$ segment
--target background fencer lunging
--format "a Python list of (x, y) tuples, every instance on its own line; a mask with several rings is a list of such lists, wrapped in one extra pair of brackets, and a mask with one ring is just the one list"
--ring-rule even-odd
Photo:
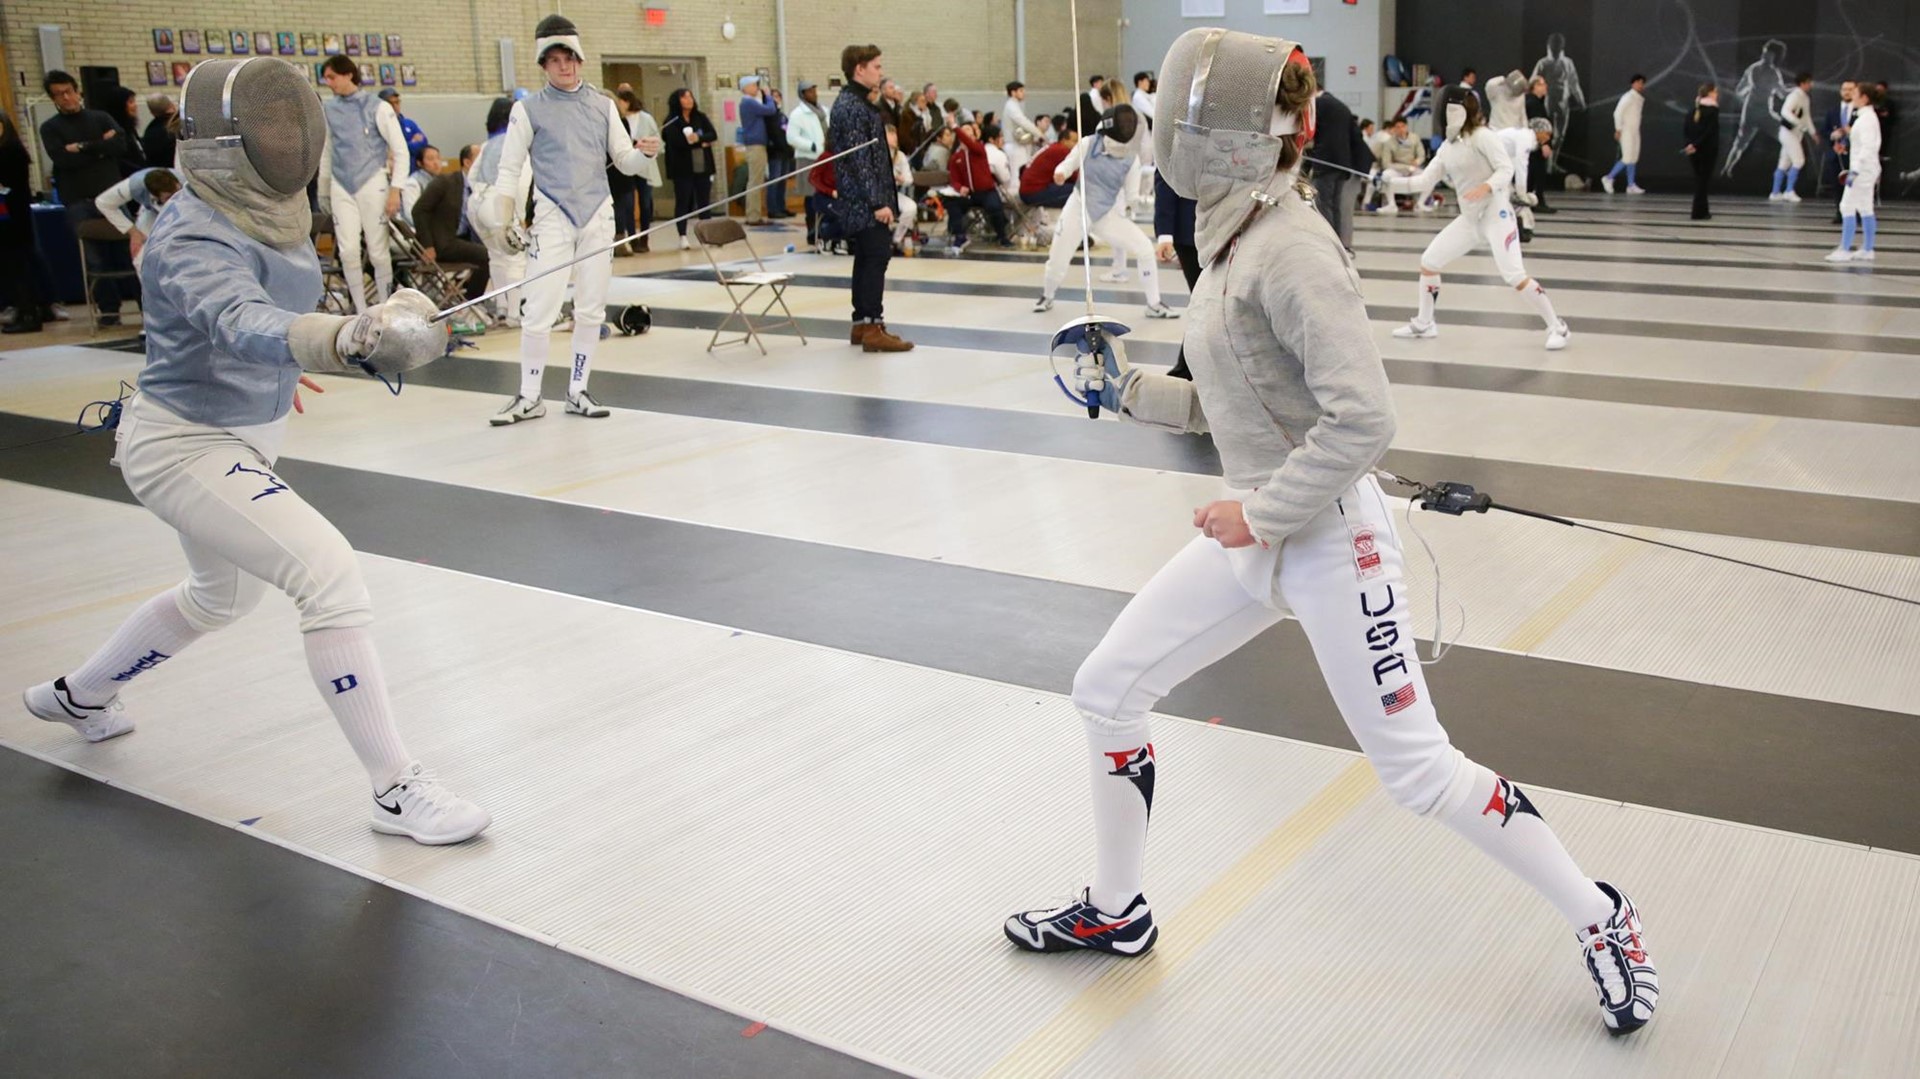
[(1183, 342), (1193, 381), (1128, 368), (1117, 342), (1084, 362), (1083, 386), (1104, 377), (1101, 404), (1135, 422), (1186, 432), (1211, 431), (1232, 494), (1195, 512), (1200, 532), (1130, 602), (1074, 677), (1072, 700), (1084, 719), (1098, 853), (1092, 882), (1075, 903), (1012, 915), (1003, 928), (1015, 945), (1035, 951), (1097, 950), (1125, 956), (1144, 955), (1159, 935), (1142, 888), (1142, 863), (1158, 767), (1147, 712), (1178, 685), (1293, 612), (1310, 641), (1330, 693), (1390, 797), (1448, 827), (1540, 892), (1574, 928), (1609, 1029), (1628, 1032), (1650, 1020), (1658, 991), (1633, 904), (1613, 886), (1586, 877), (1517, 785), (1461, 755), (1440, 725), (1415, 652), (1401, 550), (1388, 502), (1371, 474), (1396, 430), (1387, 381), (1350, 257), (1298, 182), (1299, 149), (1311, 135), (1312, 71), (1294, 42), (1213, 29), (1188, 31), (1175, 42), (1163, 63), (1156, 159), (1170, 188), (1197, 201), (1196, 239), (1204, 269), (1196, 285)]
[(393, 276), (386, 221), (400, 211), (402, 188), (410, 172), (410, 158), (399, 120), (391, 105), (361, 88), (358, 64), (349, 57), (336, 55), (324, 62), (322, 76), (331, 92), (325, 101), (328, 167), (320, 173), (320, 199), (332, 215), (336, 253), (355, 311), (366, 310), (367, 300), (361, 265), (361, 237), (375, 278), (375, 302), (386, 300), (391, 293)]
[(1413, 177), (1385, 176), (1381, 182), (1391, 191), (1426, 196), (1442, 178), (1460, 195), (1460, 215), (1441, 230), (1421, 255), (1418, 313), (1408, 326), (1395, 330), (1394, 336), (1404, 338), (1436, 338), (1435, 309), (1444, 266), (1484, 244), (1488, 248), (1504, 281), (1516, 290), (1542, 318), (1548, 331), (1546, 349), (1564, 349), (1570, 337), (1570, 328), (1557, 315), (1542, 286), (1528, 276), (1523, 265), (1515, 216), (1508, 200), (1515, 168), (1497, 136), (1482, 122), (1477, 98), (1463, 87), (1453, 86), (1444, 91), (1444, 109), (1447, 137), (1424, 171)]
[(289, 413), (306, 372), (396, 374), (444, 355), (448, 337), (430, 300), (409, 288), (353, 317), (313, 313), (323, 288), (305, 189), (322, 161), (322, 107), (295, 68), (271, 57), (202, 61), (182, 86), (183, 137), (176, 158), (188, 185), (160, 212), (143, 261), (147, 361), (118, 427), (117, 462), (136, 499), (178, 532), (189, 570), (183, 583), (145, 602), (81, 667), (26, 691), (27, 709), (43, 720), (68, 723), (94, 742), (134, 729), (120, 692), (204, 636), (248, 614), (270, 583), (295, 600), (310, 677), (372, 780), (374, 829), (431, 844), (460, 842), (479, 833), (491, 820), (484, 810), (452, 794), (410, 756), (400, 739), (371, 632), (371, 604), (355, 554), (342, 535), (273, 471)]
[(1180, 315), (1162, 302), (1152, 239), (1126, 215), (1124, 191), (1127, 178), (1148, 131), (1131, 106), (1121, 105), (1106, 109), (1094, 134), (1080, 140), (1053, 173), (1053, 182), (1063, 184), (1077, 171), (1081, 176), (1057, 219), (1043, 278), (1043, 295), (1033, 304), (1035, 313), (1051, 310), (1055, 296), (1088, 232), (1113, 247), (1117, 272), (1129, 256), (1139, 265), (1149, 318), (1176, 318)]
[[(613, 100), (582, 80), (584, 53), (577, 28), (561, 15), (544, 18), (535, 30), (535, 52), (548, 84), (512, 105), (501, 153), (491, 224), (505, 229), (510, 241), (530, 254), (521, 308), (521, 391), (490, 420), (496, 427), (545, 415), (541, 384), (551, 338), (570, 280), (574, 289), (567, 413), (598, 418), (610, 413), (587, 393), (592, 356), (598, 344), (613, 256), (611, 251), (535, 281), (530, 279), (587, 251), (610, 247), (615, 239), (612, 194), (605, 173), (607, 160), (626, 175), (637, 175), (661, 147), (657, 137), (634, 141)], [(533, 223), (530, 232), (515, 221), (530, 188), (534, 195)]]

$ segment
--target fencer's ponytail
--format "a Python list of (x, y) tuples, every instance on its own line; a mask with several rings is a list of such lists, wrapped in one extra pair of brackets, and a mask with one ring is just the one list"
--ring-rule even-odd
[(1464, 137), (1471, 134), (1476, 129), (1485, 125), (1485, 120), (1481, 111), (1478, 95), (1473, 93), (1466, 93), (1462, 102), (1466, 110), (1467, 117), (1459, 136)]
[[(1289, 114), (1304, 114), (1311, 106), (1318, 88), (1311, 66), (1299, 63), (1287, 63), (1282, 69), (1276, 104), (1280, 111)], [(1279, 171), (1289, 171), (1297, 167), (1302, 152), (1300, 141), (1294, 138), (1287, 138), (1282, 140)]]

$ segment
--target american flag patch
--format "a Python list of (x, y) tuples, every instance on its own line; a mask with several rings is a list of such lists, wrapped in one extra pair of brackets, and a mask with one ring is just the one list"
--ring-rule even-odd
[(1381, 702), (1387, 715), (1392, 715), (1412, 705), (1417, 699), (1414, 687), (1410, 683), (1395, 692), (1381, 696)]

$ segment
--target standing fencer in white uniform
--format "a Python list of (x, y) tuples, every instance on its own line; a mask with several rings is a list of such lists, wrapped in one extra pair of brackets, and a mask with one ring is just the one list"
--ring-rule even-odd
[[(1878, 109), (1884, 94), (1876, 84), (1861, 82), (1853, 100), (1853, 119), (1848, 131), (1848, 171), (1840, 175), (1844, 186), (1839, 206), (1843, 224), (1840, 245), (1823, 258), (1827, 262), (1874, 262), (1877, 227), (1875, 196), (1882, 169), (1881, 156), (1882, 136)], [(1863, 244), (1857, 251), (1852, 248), (1858, 219)]]
[(1434, 313), (1440, 286), (1440, 270), (1483, 243), (1488, 248), (1505, 282), (1516, 290), (1542, 318), (1548, 330), (1547, 350), (1563, 349), (1571, 336), (1569, 326), (1557, 316), (1542, 286), (1527, 275), (1521, 259), (1518, 230), (1509, 197), (1514, 166), (1498, 137), (1481, 122), (1478, 99), (1457, 85), (1444, 91), (1444, 109), (1447, 137), (1425, 170), (1413, 177), (1382, 177), (1380, 182), (1389, 190), (1425, 197), (1442, 178), (1459, 194), (1461, 214), (1441, 230), (1421, 255), (1418, 314), (1408, 325), (1392, 332), (1398, 338), (1432, 338), (1439, 335)]
[[(550, 337), (571, 279), (574, 288), (567, 413), (596, 419), (610, 414), (587, 393), (592, 355), (598, 344), (612, 264), (615, 235), (612, 196), (605, 172), (608, 160), (622, 173), (636, 176), (661, 149), (658, 137), (634, 141), (612, 98), (583, 82), (584, 51), (576, 27), (562, 15), (544, 17), (535, 30), (535, 57), (547, 76), (547, 85), (512, 105), (495, 185), (493, 220), (506, 230), (509, 244), (528, 251), (527, 284), (523, 289), (521, 339), (522, 376), (520, 392), (489, 421), (497, 427), (544, 416), (541, 381), (548, 358)], [(514, 220), (531, 188), (534, 196), (533, 223), (530, 232)], [(610, 250), (538, 280), (530, 280), (550, 268), (604, 247)]]
[(289, 415), (305, 372), (398, 374), (444, 355), (449, 337), (430, 300), (410, 288), (354, 317), (314, 313), (323, 289), (305, 188), (321, 164), (324, 123), (319, 102), (296, 68), (270, 57), (202, 61), (183, 85), (177, 163), (188, 184), (163, 210), (147, 245), (143, 281), (147, 361), (117, 429), (117, 461), (135, 498), (178, 532), (189, 569), (186, 580), (140, 606), (88, 660), (65, 675), (25, 691), (27, 710), (43, 720), (66, 723), (95, 743), (133, 730), (121, 693), (207, 634), (231, 624), (254, 608), (269, 582), (295, 601), (309, 674), (371, 779), (373, 829), (430, 844), (462, 842), (488, 826), (488, 813), (449, 792), (401, 743), (372, 634), (370, 600), (355, 554), (343, 535), (273, 471)]
[(1106, 109), (1094, 134), (1080, 140), (1053, 173), (1054, 183), (1063, 184), (1078, 170), (1080, 179), (1058, 216), (1044, 273), (1042, 295), (1033, 306), (1035, 313), (1049, 311), (1086, 234), (1082, 227), (1114, 248), (1116, 271), (1129, 256), (1139, 265), (1149, 318), (1178, 318), (1180, 314), (1162, 303), (1152, 239), (1127, 216), (1123, 189), (1147, 129), (1130, 105), (1119, 105)]
[(347, 56), (335, 55), (324, 62), (322, 78), (331, 91), (324, 108), (328, 167), (319, 173), (319, 199), (332, 215), (336, 253), (356, 312), (368, 306), (360, 260), (362, 235), (375, 278), (376, 302), (386, 300), (391, 291), (393, 275), (386, 220), (400, 212), (403, 186), (410, 172), (410, 157), (399, 121), (391, 105), (361, 89), (358, 64)]
[(1641, 128), (1644, 104), (1645, 75), (1635, 74), (1630, 81), (1629, 89), (1620, 96), (1613, 114), (1614, 136), (1619, 146), (1619, 158), (1600, 182), (1608, 195), (1614, 193), (1614, 181), (1623, 171), (1627, 179), (1626, 193), (1632, 195), (1646, 193), (1637, 183), (1637, 166), (1641, 145)]
[[(527, 259), (525, 251), (509, 245), (507, 223), (495, 219), (497, 184), (502, 151), (513, 100), (502, 96), (491, 103), (486, 123), (488, 138), (468, 176), (467, 215), (488, 253), (490, 288), (499, 289), (518, 282), (525, 276)], [(521, 289), (512, 289), (495, 298), (496, 310), (507, 328), (518, 328), (521, 323)], [(514, 216), (524, 224), (524, 200), (515, 205)]]
[(1518, 129), (1500, 129), (1495, 133), (1514, 168), (1509, 199), (1518, 220), (1520, 241), (1526, 243), (1532, 240), (1535, 224), (1533, 208), (1537, 203), (1537, 196), (1527, 189), (1530, 154), (1536, 149), (1547, 155), (1551, 154), (1550, 142), (1553, 134), (1551, 121), (1544, 117), (1536, 117)]
[[(95, 207), (105, 220), (116, 227), (128, 239), (135, 270), (140, 270), (146, 240), (151, 234), (160, 210), (182, 188), (177, 174), (170, 168), (156, 167), (137, 171), (98, 196), (95, 201)], [(129, 220), (123, 209), (130, 204), (138, 207), (136, 217)]]
[(1802, 201), (1796, 190), (1797, 180), (1806, 160), (1806, 141), (1815, 137), (1811, 111), (1810, 90), (1814, 82), (1812, 74), (1803, 72), (1797, 76), (1794, 89), (1787, 93), (1779, 109), (1780, 128), (1778, 134), (1780, 149), (1769, 199), (1775, 201), (1797, 202)]
[(1140, 956), (1153, 947), (1159, 933), (1142, 888), (1142, 865), (1157, 768), (1148, 710), (1183, 681), (1251, 641), (1291, 611), (1303, 628), (1338, 708), (1389, 795), (1402, 807), (1437, 820), (1535, 889), (1574, 929), (1610, 1030), (1628, 1032), (1651, 1019), (1658, 990), (1634, 906), (1617, 888), (1585, 876), (1519, 786), (1460, 754), (1440, 725), (1414, 649), (1410, 595), (1391, 509), (1372, 473), (1396, 430), (1389, 388), (1351, 260), (1297, 178), (1315, 80), (1305, 55), (1293, 42), (1201, 28), (1177, 38), (1160, 69), (1165, 92), (1156, 138), (1162, 177), (1177, 194), (1197, 199), (1196, 238), (1202, 263), (1184, 341), (1193, 381), (1128, 368), (1117, 346), (1082, 363), (1082, 386), (1103, 378), (1100, 403), (1137, 423), (1183, 432), (1211, 431), (1231, 495), (1194, 512), (1197, 535), (1133, 598), (1074, 677), (1072, 700), (1084, 721), (1098, 848), (1092, 885), (1065, 906), (1014, 914), (1002, 929), (1022, 949)]

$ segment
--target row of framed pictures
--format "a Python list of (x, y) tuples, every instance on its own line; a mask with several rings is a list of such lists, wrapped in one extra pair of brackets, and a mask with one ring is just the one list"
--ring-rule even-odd
[[(362, 85), (401, 86), (416, 86), (418, 81), (415, 64), (376, 63), (361, 61), (359, 65)], [(183, 85), (189, 72), (194, 65), (193, 61), (167, 61), (156, 60), (146, 62), (149, 86)], [(316, 62), (311, 66), (315, 84), (323, 84), (324, 62)]]
[(287, 31), (276, 32), (235, 30), (225, 31), (184, 29), (177, 32), (169, 28), (153, 28), (154, 51), (163, 53), (179, 51), (186, 54), (222, 54), (230, 51), (235, 54), (286, 55), (343, 55), (403, 56), (402, 34), (323, 33), (307, 32), (297, 34)]

